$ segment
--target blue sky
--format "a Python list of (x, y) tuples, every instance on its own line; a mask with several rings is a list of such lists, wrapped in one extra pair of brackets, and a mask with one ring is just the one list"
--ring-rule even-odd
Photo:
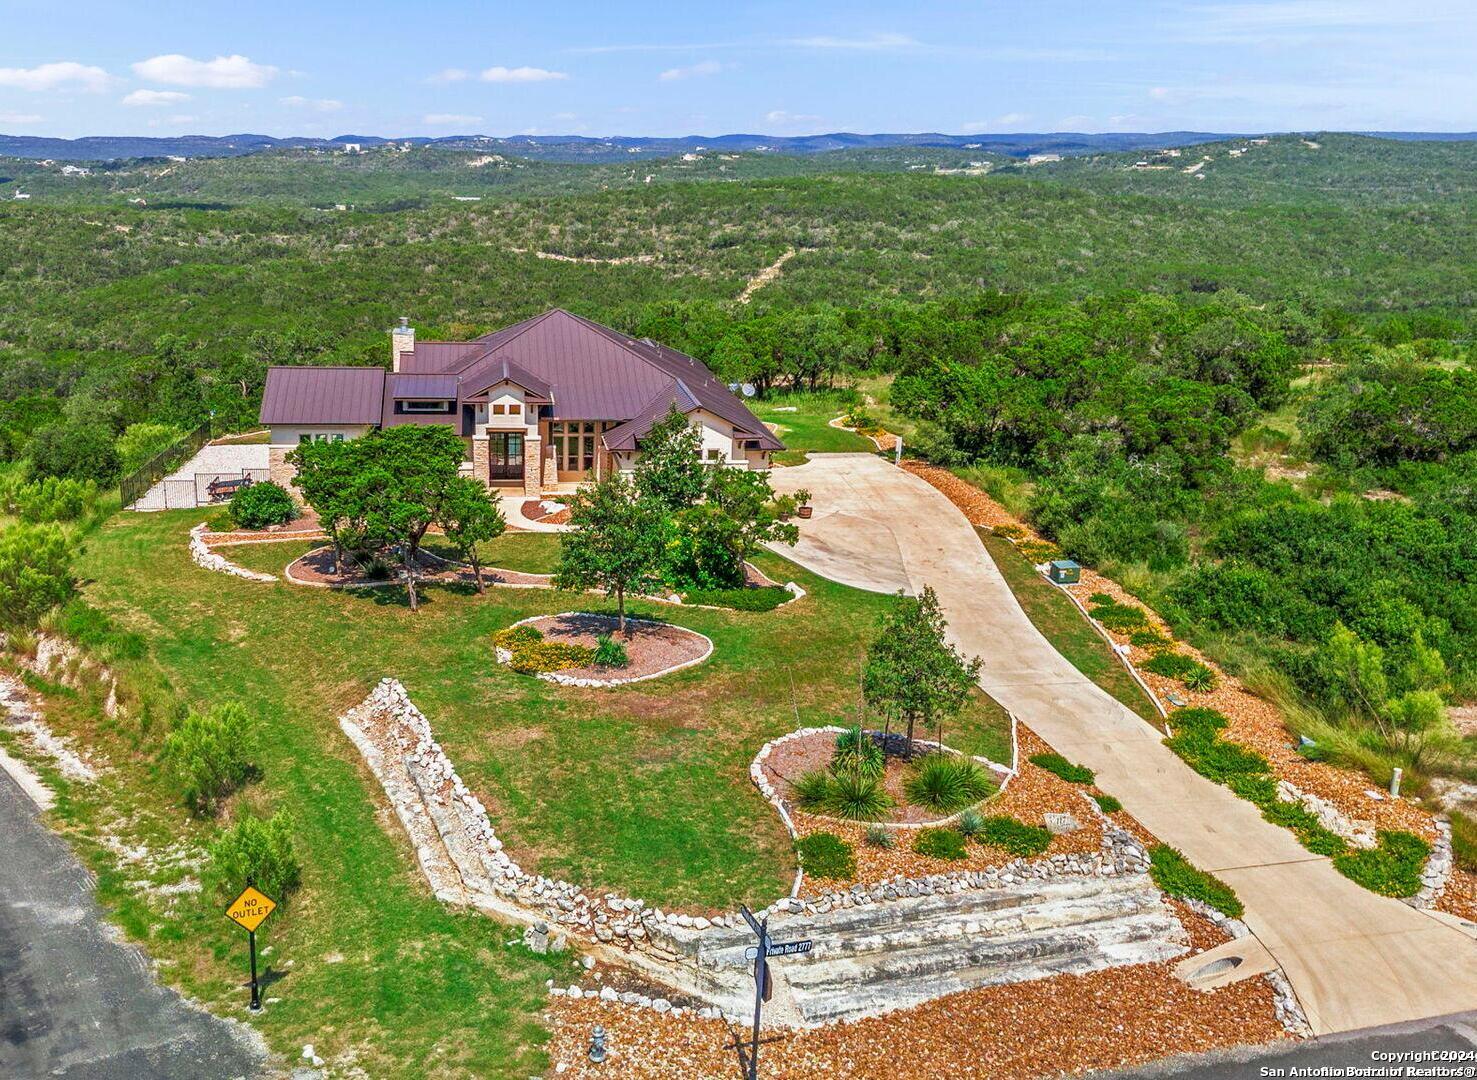
[(1477, 130), (1477, 0), (1245, 0), (1234, 2), (1136, 0), (973, 2), (855, 2), (512, 3), (273, 0), (230, 4), (157, 0), (141, 5), (95, 0), (0, 0), (0, 132), (54, 135), (260, 132), (273, 135), (616, 134), (648, 135), (913, 131), (949, 132), (1371, 129)]

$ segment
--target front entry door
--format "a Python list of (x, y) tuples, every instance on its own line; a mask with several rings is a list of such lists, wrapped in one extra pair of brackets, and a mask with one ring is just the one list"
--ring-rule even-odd
[(490, 432), (489, 437), (489, 458), (490, 480), (522, 480), (524, 472), (524, 435), (520, 433), (498, 432)]

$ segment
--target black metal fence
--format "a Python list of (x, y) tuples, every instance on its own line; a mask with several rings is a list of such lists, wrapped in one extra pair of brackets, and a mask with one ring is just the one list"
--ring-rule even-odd
[(208, 421), (190, 432), (173, 445), (157, 454), (132, 473), (122, 479), (119, 486), (122, 507), (126, 509), (132, 506), (157, 482), (195, 455), (210, 440), (210, 426)]

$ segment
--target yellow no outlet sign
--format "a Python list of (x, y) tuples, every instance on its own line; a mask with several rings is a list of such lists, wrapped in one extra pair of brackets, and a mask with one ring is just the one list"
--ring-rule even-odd
[(255, 931), (277, 906), (276, 902), (252, 886), (248, 886), (227, 908), (225, 913), (227, 917), (248, 931), (250, 952), (251, 998), (250, 1008), (254, 1011), (261, 1009), (256, 961)]

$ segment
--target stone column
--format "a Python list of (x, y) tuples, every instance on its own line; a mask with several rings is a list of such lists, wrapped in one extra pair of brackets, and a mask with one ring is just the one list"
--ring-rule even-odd
[(303, 505), (304, 501), (298, 489), (293, 483), (297, 470), (295, 465), (285, 462), (286, 455), (291, 448), (287, 446), (271, 445), (269, 449), (269, 480), (285, 488), (299, 505)]
[(529, 498), (540, 498), (543, 489), (542, 474), (543, 441), (538, 438), (524, 438), (524, 495)]
[(491, 488), (490, 473), (490, 451), (489, 440), (486, 435), (472, 437), (471, 441), (473, 477), (486, 486)]
[(558, 482), (558, 465), (554, 446), (550, 445), (543, 456), (543, 466), (542, 470), (543, 486), (548, 489), (556, 489)]

